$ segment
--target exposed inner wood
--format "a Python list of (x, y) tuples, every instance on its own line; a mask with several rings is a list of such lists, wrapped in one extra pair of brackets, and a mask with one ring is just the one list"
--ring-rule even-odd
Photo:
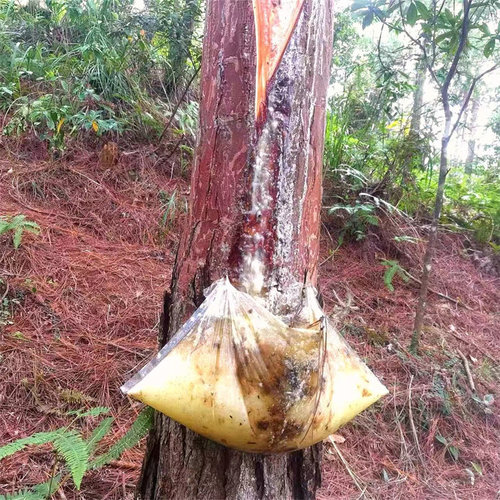
[(253, 0), (256, 38), (256, 53), (257, 57), (256, 70), (255, 113), (257, 122), (265, 113), (265, 104), (268, 84), (274, 75), (284, 53), (297, 22), (304, 0), (293, 0), (285, 2), (273, 0)]

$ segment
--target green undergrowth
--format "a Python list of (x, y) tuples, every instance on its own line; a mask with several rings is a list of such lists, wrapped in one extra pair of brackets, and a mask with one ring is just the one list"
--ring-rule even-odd
[[(91, 0), (83, 3), (78, 0), (61, 0), (18, 2), (14, 0), (0, 0), (0, 111), (3, 115), (3, 135), (11, 136), (33, 133), (48, 144), (51, 151), (64, 150), (69, 137), (97, 136), (116, 137), (125, 134), (139, 140), (148, 140), (161, 134), (176, 99), (175, 93), (198, 67), (200, 50), (199, 33), (200, 1), (187, 0), (175, 3), (168, 0), (156, 0), (150, 3), (145, 11), (136, 11), (130, 0)], [(174, 32), (172, 26), (189, 26), (190, 30)]]
[[(110, 410), (105, 407), (95, 407), (91, 409), (67, 412), (66, 416), (72, 419), (72, 423), (67, 426), (53, 431), (39, 432), (0, 447), (0, 462), (6, 458), (29, 447), (51, 445), (54, 457), (52, 468), (46, 472), (50, 476), (47, 481), (27, 489), (3, 496), (3, 500), (44, 500), (50, 497), (70, 479), (78, 491), (86, 473), (102, 467), (119, 458), (123, 452), (135, 446), (147, 433), (152, 426), (153, 416), (153, 410), (148, 407), (141, 412), (125, 435), (105, 450), (102, 446), (102, 441), (110, 435), (114, 418), (108, 415)], [(82, 435), (77, 428), (77, 422), (82, 419), (100, 419), (90, 435)]]

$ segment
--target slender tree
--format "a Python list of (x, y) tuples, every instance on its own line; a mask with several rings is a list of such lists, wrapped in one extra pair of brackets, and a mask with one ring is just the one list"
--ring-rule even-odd
[[(406, 36), (413, 46), (419, 50), (424, 64), (439, 92), (444, 118), (441, 140), (439, 176), (429, 236), (424, 257), (420, 288), (410, 349), (417, 351), (424, 320), (429, 282), (438, 233), (438, 227), (444, 199), (444, 189), (449, 168), (448, 155), (449, 142), (461, 122), (462, 116), (468, 105), (477, 83), (487, 74), (496, 69), (498, 65), (494, 64), (474, 77), (466, 93), (456, 118), (453, 117), (452, 106), (454, 95), (452, 87), (469, 46), (480, 49), (486, 58), (490, 57), (493, 53), (499, 33), (492, 33), (487, 23), (495, 20), (497, 7), (495, 0), (478, 1), (474, 0), (462, 0), (461, 5), (447, 0), (425, 2), (414, 0), (377, 0), (369, 1), (359, 0), (352, 5), (363, 17), (363, 25), (367, 26), (376, 18), (396, 33)], [(474, 41), (469, 35), (474, 30)]]
[[(165, 343), (203, 299), (203, 289), (217, 279), (228, 274), (233, 282), (245, 285), (253, 256), (259, 257), (261, 280), (253, 283), (261, 292), (273, 313), (286, 314), (300, 299), (300, 284), (305, 280), (315, 283), (319, 248), (319, 233), (326, 91), (329, 81), (333, 26), (332, 0), (297, 0), (297, 18), (292, 31), (282, 30), (289, 42), (276, 70), (269, 72), (263, 95), (261, 86), (256, 98), (256, 59), (266, 54), (264, 28), (256, 34), (252, 1), (208, 0), (201, 83), (200, 133), (191, 183), (190, 210), (179, 246), (170, 289), (165, 298), (160, 342)], [(190, 498), (313, 498), (320, 481), (320, 451), (318, 446), (289, 454), (270, 456), (243, 453), (223, 447), (199, 436), (163, 415), (156, 414), (154, 428), (150, 435), (137, 494), (141, 499)], [(274, 8), (272, 2), (257, 0), (258, 9)], [(268, 17), (261, 9), (255, 17), (264, 23)], [(251, 238), (256, 232), (264, 238)], [(276, 61), (272, 50), (268, 57)]]
[[(457, 117), (454, 120), (450, 102), (450, 87), (457, 74), (458, 68), (468, 42), (473, 14), (477, 14), (477, 7), (472, 11), (473, 0), (463, 0), (463, 10), (457, 20), (459, 24), (458, 42), (445, 75), (444, 81), (440, 79), (436, 72), (435, 63), (436, 46), (431, 47), (431, 55), (426, 49), (425, 45), (416, 39), (405, 30), (408, 35), (420, 48), (429, 71), (439, 89), (444, 116), (444, 124), (441, 142), (439, 175), (430, 232), (424, 257), (421, 279), (421, 285), (417, 305), (410, 349), (417, 353), (419, 346), (419, 342), (424, 322), (424, 318), (427, 305), (427, 295), (438, 233), (438, 227), (444, 200), (444, 191), (447, 175), (449, 171), (448, 152), (448, 146), (451, 138), (459, 125), (463, 114), (467, 107), (478, 82), (488, 73), (498, 68), (496, 64), (474, 77), (470, 86), (466, 93)], [(436, 16), (436, 26), (440, 17)]]

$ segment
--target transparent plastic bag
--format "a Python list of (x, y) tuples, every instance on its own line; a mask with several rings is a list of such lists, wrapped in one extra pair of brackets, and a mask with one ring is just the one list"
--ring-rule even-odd
[(155, 358), (122, 387), (123, 392), (151, 406), (202, 435), (227, 446), (250, 452), (273, 453), (290, 451), (309, 446), (323, 439), (387, 392), (385, 388), (327, 322), (315, 297), (313, 288), (306, 288), (302, 307), (294, 320), (295, 326), (289, 326), (270, 312), (253, 297), (234, 288), (227, 278), (214, 283), (204, 302)]

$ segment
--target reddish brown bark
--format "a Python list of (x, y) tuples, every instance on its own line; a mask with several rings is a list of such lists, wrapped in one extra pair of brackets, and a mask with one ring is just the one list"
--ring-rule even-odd
[[(199, 143), (191, 182), (190, 211), (179, 246), (170, 293), (166, 295), (161, 343), (165, 342), (202, 301), (204, 288), (227, 273), (236, 284), (242, 279), (242, 252), (259, 251), (265, 256), (266, 272), (265, 289), (268, 307), (283, 315), (297, 303), (303, 278), (315, 283), (319, 248), (319, 218), (321, 202), (321, 181), (326, 91), (328, 85), (333, 29), (332, 0), (305, 0), (302, 11), (281, 62), (268, 88), (267, 114), (260, 125), (255, 125), (255, 75), (256, 53), (252, 1), (208, 0), (201, 81), (202, 93)], [(286, 455), (266, 456), (241, 453), (218, 445), (199, 436), (164, 416), (157, 415), (154, 429), (149, 438), (138, 495), (142, 499), (187, 498), (312, 498), (319, 483), (320, 475), (318, 447)], [(252, 186), (259, 138), (266, 127), (272, 131), (269, 146), (270, 193), (272, 198), (264, 214), (250, 213)], [(266, 235), (262, 248), (253, 248), (247, 237), (254, 230)]]

